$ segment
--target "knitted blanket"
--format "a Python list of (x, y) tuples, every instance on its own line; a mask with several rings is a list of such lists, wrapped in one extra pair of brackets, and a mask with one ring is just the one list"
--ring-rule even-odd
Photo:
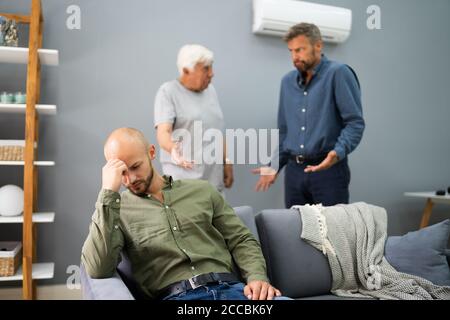
[(301, 238), (316, 248), (320, 250), (327, 256), (332, 275), (332, 293), (339, 296), (348, 297), (371, 297), (381, 299), (406, 299), (410, 300), (435, 299), (450, 299), (450, 287), (438, 286), (425, 279), (396, 271), (384, 257), (384, 248), (387, 235), (387, 214), (383, 208), (361, 202), (348, 205), (339, 205), (328, 207), (317, 205), (295, 206), (291, 208), (298, 210), (301, 216), (302, 224)]

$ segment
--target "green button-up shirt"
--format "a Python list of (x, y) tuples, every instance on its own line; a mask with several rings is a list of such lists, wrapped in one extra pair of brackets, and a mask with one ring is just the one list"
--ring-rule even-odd
[(159, 290), (175, 282), (187, 279), (195, 275), (212, 272), (232, 272), (232, 258), (236, 263), (244, 279), (248, 282), (254, 280), (268, 281), (266, 273), (266, 266), (259, 243), (217, 190), (207, 182), (202, 180), (184, 180), (172, 181), (171, 177), (164, 176), (165, 184), (162, 190), (164, 202), (162, 203), (150, 196), (136, 196), (127, 190), (121, 194), (105, 189), (100, 191), (87, 238), (82, 249), (82, 262), (88, 274), (94, 278), (112, 277), (120, 260), (120, 251), (125, 250), (132, 264), (133, 275), (143, 291), (151, 297), (155, 297)]

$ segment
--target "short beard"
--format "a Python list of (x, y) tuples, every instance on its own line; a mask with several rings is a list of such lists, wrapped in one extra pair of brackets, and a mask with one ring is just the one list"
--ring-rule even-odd
[(313, 61), (309, 62), (311, 63), (307, 63), (304, 61), (300, 61), (303, 62), (304, 68), (305, 69), (297, 68), (301, 73), (306, 73), (310, 71), (315, 67), (317, 60), (315, 59), (316, 53), (315, 49), (313, 47), (312, 53)]
[(147, 191), (149, 188), (153, 179), (154, 174), (152, 165), (151, 164), (150, 158), (147, 156), (150, 168), (151, 171), (149, 176), (145, 179), (144, 186), (144, 191), (142, 192), (137, 193), (133, 192), (129, 187), (128, 189), (129, 191), (134, 194), (141, 197), (145, 196)]

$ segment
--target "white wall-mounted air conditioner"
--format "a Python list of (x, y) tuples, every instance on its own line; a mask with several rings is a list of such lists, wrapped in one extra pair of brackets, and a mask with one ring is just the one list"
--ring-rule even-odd
[(253, 11), (254, 17), (253, 32), (259, 34), (265, 34), (279, 36), (284, 36), (291, 26), (303, 22), (312, 23), (318, 26), (322, 34), (323, 41), (327, 42), (338, 43), (344, 42), (348, 38), (350, 34), (352, 23), (352, 11), (349, 9), (301, 1), (289, 0), (253, 0)]

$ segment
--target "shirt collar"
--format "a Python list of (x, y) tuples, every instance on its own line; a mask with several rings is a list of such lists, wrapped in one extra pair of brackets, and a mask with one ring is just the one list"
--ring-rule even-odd
[(172, 176), (168, 175), (163, 175), (164, 184), (162, 189), (165, 189), (170, 188), (170, 190), (173, 186), (173, 180)]
[(321, 57), (321, 61), (315, 68), (314, 66), (313, 73), (314, 75), (318, 74), (324, 65), (328, 60), (328, 59), (322, 52)]
[[(162, 190), (169, 189), (171, 189), (173, 186), (173, 178), (171, 176), (167, 175), (163, 175), (162, 177), (164, 181), (163, 184)], [(149, 194), (144, 194), (146, 195), (140, 195), (140, 197), (149, 198), (153, 197)]]

